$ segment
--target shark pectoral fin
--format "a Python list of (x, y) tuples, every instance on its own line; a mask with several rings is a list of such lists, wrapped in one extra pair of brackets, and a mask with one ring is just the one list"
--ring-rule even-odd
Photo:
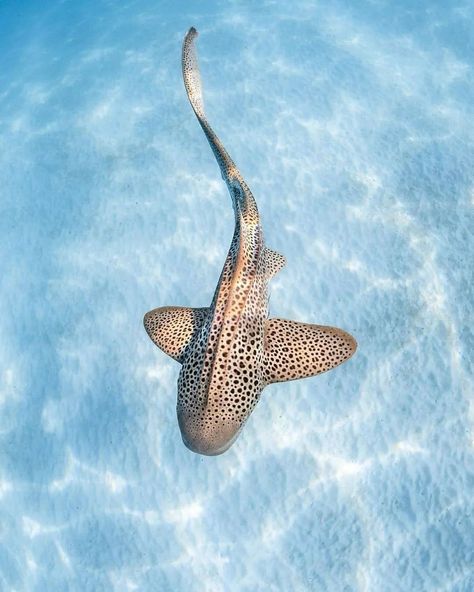
[(315, 375), (334, 368), (351, 357), (357, 348), (357, 344), (354, 338), (343, 330), (331, 327), (308, 324), (282, 319), (267, 319), (265, 330), (264, 375), (267, 384), (298, 379)]
[(203, 323), (209, 310), (208, 308), (166, 307), (162, 307), (153, 310), (145, 314), (144, 319), (144, 326), (149, 336), (158, 347), (167, 354), (179, 362), (183, 362), (183, 356), (186, 348), (194, 334), (199, 330)]
[(268, 248), (265, 248), (265, 272), (268, 278), (270, 278), (277, 274), (286, 264), (286, 258), (279, 253)]

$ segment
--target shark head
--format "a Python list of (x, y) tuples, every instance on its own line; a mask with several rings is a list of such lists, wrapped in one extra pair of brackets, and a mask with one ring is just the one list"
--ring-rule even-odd
[(178, 421), (183, 442), (193, 452), (209, 456), (214, 456), (224, 453), (236, 440), (242, 428), (243, 424), (222, 419), (221, 413), (214, 413), (204, 411), (200, 413), (193, 413), (178, 407)]
[[(218, 455), (226, 451), (235, 441), (254, 407), (253, 401), (260, 391), (259, 387), (252, 387), (251, 392), (245, 389), (246, 384), (232, 370), (233, 364), (224, 370), (223, 358), (229, 357), (229, 351), (221, 352), (219, 347), (211, 347), (208, 341), (205, 348), (200, 347), (197, 339), (196, 347), (191, 347), (182, 365), (178, 381), (177, 415), (183, 442), (191, 451), (206, 455)], [(244, 369), (247, 376), (249, 370)], [(216, 373), (215, 367), (220, 368)]]

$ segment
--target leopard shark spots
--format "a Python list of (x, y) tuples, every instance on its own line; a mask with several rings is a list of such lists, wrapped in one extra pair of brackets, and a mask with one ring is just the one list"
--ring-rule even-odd
[(144, 316), (144, 327), (156, 345), (182, 365), (178, 380), (177, 415), (183, 441), (194, 452), (206, 455), (217, 455), (226, 451), (235, 441), (258, 401), (264, 388), (269, 384), (312, 376), (334, 368), (351, 357), (358, 346), (353, 337), (341, 329), (268, 317), (268, 282), (285, 264), (285, 257), (265, 246), (259, 213), (254, 197), (239, 171), (210, 125), (205, 114), (200, 75), (194, 41), (198, 34), (192, 27), (185, 36), (182, 52), (182, 70), (187, 95), (200, 125), (211, 147), (229, 191), (235, 215), (235, 230), (212, 302), (208, 308), (165, 307), (154, 309)]

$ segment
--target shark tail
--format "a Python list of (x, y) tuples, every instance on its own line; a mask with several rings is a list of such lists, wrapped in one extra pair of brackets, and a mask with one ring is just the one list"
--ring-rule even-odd
[(189, 100), (194, 111), (199, 120), (205, 120), (205, 114), (200, 73), (194, 41), (199, 35), (198, 31), (192, 26), (186, 35), (183, 43), (182, 58), (182, 68), (185, 87)]
[(198, 35), (197, 29), (191, 27), (184, 38), (182, 53), (182, 69), (184, 82), (188, 98), (196, 116), (206, 136), (220, 168), (222, 176), (229, 189), (236, 214), (242, 213), (248, 222), (259, 223), (259, 218), (257, 206), (252, 194), (242, 177), (239, 171), (219, 139), (208, 122), (205, 113), (200, 72), (194, 41)]

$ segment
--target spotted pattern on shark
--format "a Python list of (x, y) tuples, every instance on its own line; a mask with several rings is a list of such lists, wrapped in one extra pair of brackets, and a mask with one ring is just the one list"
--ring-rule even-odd
[(230, 194), (235, 216), (234, 234), (211, 305), (207, 308), (164, 307), (152, 310), (144, 318), (145, 329), (156, 345), (182, 365), (178, 380), (177, 415), (183, 441), (194, 452), (207, 455), (222, 454), (233, 444), (260, 398), (263, 390), (268, 384), (312, 376), (331, 369), (346, 361), (356, 351), (356, 343), (353, 337), (341, 329), (286, 320), (268, 318), (268, 281), (283, 268), (286, 262), (284, 256), (266, 247), (257, 204), (244, 179), (208, 122), (205, 114), (201, 81), (194, 42), (198, 32), (192, 27), (184, 38), (182, 57), (182, 71), (188, 99), (212, 149)]

